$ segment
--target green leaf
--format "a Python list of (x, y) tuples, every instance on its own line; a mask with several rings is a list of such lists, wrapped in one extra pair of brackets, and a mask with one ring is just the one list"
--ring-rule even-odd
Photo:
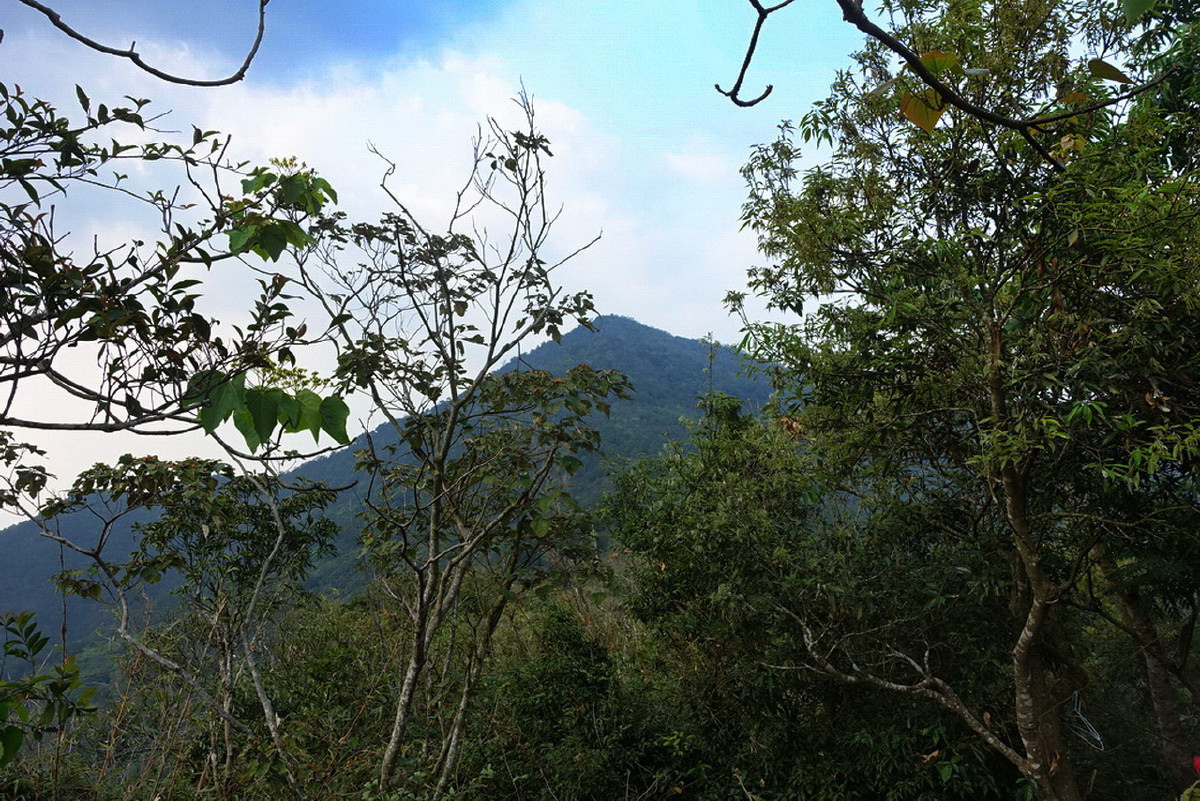
[(278, 422), (286, 432), (296, 431), (300, 420), (301, 408), (297, 398), (280, 390), (277, 417)]
[(331, 396), (322, 400), (320, 406), (320, 412), (323, 429), (337, 442), (344, 445), (350, 443), (345, 426), (349, 415), (349, 408), (343, 400), (336, 396)]
[(237, 409), (245, 405), (243, 379), (227, 381), (218, 385), (210, 391), (207, 405), (201, 408), (199, 415), (200, 421), (206, 433), (210, 434)]
[(1095, 58), (1088, 61), (1087, 65), (1090, 74), (1095, 78), (1128, 84), (1134, 84), (1135, 82), (1121, 70), (1114, 66), (1098, 58)]
[(0, 730), (0, 768), (4, 767), (15, 758), (22, 745), (24, 734), (20, 728), (9, 725)]
[(251, 246), (252, 242), (259, 232), (259, 227), (253, 225), (242, 228), (234, 229), (228, 232), (231, 252), (235, 254), (244, 252)]
[(907, 94), (901, 99), (900, 109), (904, 116), (919, 127), (928, 132), (932, 132), (945, 108), (945, 104), (938, 92), (933, 89), (926, 89), (922, 95)]
[(276, 223), (264, 227), (260, 230), (254, 251), (264, 258), (268, 258), (272, 261), (277, 261), (287, 247), (288, 242), (286, 230), (280, 224)]
[(301, 389), (296, 392), (295, 399), (299, 407), (299, 413), (294, 427), (287, 430), (294, 432), (307, 430), (313, 434), (314, 442), (318, 440), (322, 424), (321, 404), (323, 400), (314, 392), (307, 389)]
[(296, 247), (302, 247), (312, 243), (312, 238), (297, 224), (289, 220), (278, 220), (271, 227), (277, 231), (288, 243)]
[(1156, 6), (1156, 0), (1122, 0), (1122, 6), (1128, 22), (1133, 23), (1139, 20), (1142, 16)]
[(266, 442), (270, 437), (278, 421), (279, 409), (283, 392), (277, 388), (251, 388), (246, 391), (245, 400), (246, 407), (250, 413), (254, 429), (260, 442)]
[(242, 435), (251, 453), (255, 452), (262, 442), (257, 433), (252, 415), (248, 409), (244, 407), (237, 410), (233, 413), (233, 421), (235, 426)]
[(251, 177), (242, 181), (242, 186), (244, 194), (252, 194), (273, 183), (277, 180), (277, 176), (273, 173), (259, 168)]

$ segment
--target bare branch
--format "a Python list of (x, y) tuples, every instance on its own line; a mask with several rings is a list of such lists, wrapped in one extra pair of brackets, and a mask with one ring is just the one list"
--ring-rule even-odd
[(245, 76), (259, 49), (265, 33), (265, 16), (268, 0), (259, 0), (257, 29), (255, 38), (240, 67), (232, 74), (225, 78), (208, 80), (189, 78), (172, 74), (156, 68), (145, 62), (136, 49), (136, 42), (132, 42), (127, 50), (108, 46), (85, 35), (62, 20), (61, 15), (51, 7), (35, 0), (17, 0), (22, 4), (43, 14), (52, 25), (72, 39), (91, 49), (104, 54), (127, 59), (140, 69), (162, 80), (172, 83), (198, 87), (214, 87), (228, 85), (241, 81)]
[(740, 71), (732, 88), (728, 91), (723, 90), (719, 84), (714, 85), (717, 91), (728, 98), (737, 105), (743, 107), (750, 107), (759, 103), (769, 96), (773, 90), (773, 85), (769, 84), (759, 96), (751, 100), (742, 99), (739, 94), (747, 72), (752, 62), (762, 28), (767, 18), (773, 13), (782, 9), (791, 4), (795, 0), (784, 0), (775, 6), (765, 7), (757, 0), (748, 0), (757, 12), (757, 19), (744, 58)]

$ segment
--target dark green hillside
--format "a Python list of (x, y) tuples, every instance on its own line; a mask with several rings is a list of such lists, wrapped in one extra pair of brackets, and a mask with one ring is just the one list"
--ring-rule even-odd
[[(751, 406), (761, 406), (770, 394), (765, 384), (738, 375), (740, 365), (734, 353), (725, 347), (712, 351), (706, 343), (669, 334), (624, 317), (604, 316), (595, 321), (595, 333), (579, 327), (564, 335), (560, 343), (546, 342), (503, 368), (539, 369), (559, 374), (583, 362), (597, 369), (617, 369), (629, 375), (636, 390), (633, 400), (615, 403), (610, 418), (599, 416), (593, 422), (601, 433), (606, 457), (632, 457), (657, 452), (668, 440), (686, 438), (681, 419), (698, 417), (697, 399), (711, 389), (747, 399)], [(5, 558), (0, 580), (0, 610), (33, 609), (51, 630), (57, 628), (63, 601), (48, 578), (59, 570), (59, 548), (38, 536), (32, 524), (23, 524), (0, 531), (0, 552)], [(328, 514), (343, 528), (338, 555), (317, 567), (311, 586), (320, 591), (354, 592), (363, 582), (356, 565), (357, 488), (347, 491)], [(302, 466), (290, 476), (340, 486), (354, 483), (354, 452), (366, 444), (362, 436), (349, 447)], [(107, 622), (107, 610), (98, 604), (68, 600), (69, 638), (77, 643)], [(573, 477), (577, 494), (584, 503), (592, 503), (608, 487), (603, 460), (592, 459)], [(127, 553), (131, 542), (129, 530), (120, 530), (109, 545), (113, 553)], [(77, 527), (72, 536), (87, 541), (89, 521), (78, 515), (65, 524)], [(388, 443), (384, 428), (375, 430), (377, 446)]]
[[(615, 369), (628, 374), (636, 391), (631, 401), (614, 403), (610, 417), (596, 416), (592, 422), (601, 434), (605, 457), (589, 459), (573, 478), (575, 494), (585, 504), (594, 503), (609, 486), (604, 462), (613, 458), (633, 457), (655, 453), (669, 441), (687, 438), (682, 420), (699, 417), (698, 399), (711, 390), (746, 399), (750, 407), (761, 407), (770, 396), (767, 384), (740, 375), (741, 363), (731, 348), (711, 348), (706, 343), (669, 334), (622, 316), (602, 316), (595, 321), (595, 332), (579, 327), (565, 334), (559, 343), (546, 342), (501, 369), (541, 369), (558, 375), (582, 363), (597, 369)], [(344, 528), (337, 557), (321, 565), (314, 574), (314, 586), (321, 590), (356, 588), (361, 581), (354, 562), (358, 501), (353, 489), (328, 513)], [(299, 477), (341, 487), (353, 481), (354, 451), (365, 447), (366, 437), (360, 437), (348, 448), (312, 462), (295, 471)], [(394, 438), (382, 427), (372, 432), (377, 447), (388, 445)]]

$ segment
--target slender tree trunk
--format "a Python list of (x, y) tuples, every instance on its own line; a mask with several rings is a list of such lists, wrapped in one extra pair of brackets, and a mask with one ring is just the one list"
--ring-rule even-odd
[(1024, 624), (1012, 651), (1016, 720), (1028, 762), (1028, 776), (1036, 782), (1040, 799), (1047, 801), (1082, 801), (1083, 797), (1066, 754), (1062, 734), (1059, 705), (1050, 688), (1041, 644), (1053, 605), (1057, 599), (1057, 589), (1041, 568), (1039, 555), (1034, 544), (1027, 509), (1025, 480), (1013, 465), (1002, 468), (1008, 518), (1024, 574), (1028, 582), (1029, 605)]
[(1030, 619), (1041, 616), (1041, 622), (1034, 629), (1027, 625), (1014, 652), (1015, 706), (1018, 727), (1029, 763), (1029, 776), (1037, 783), (1039, 800), (1047, 801), (1082, 801), (1083, 797), (1064, 749), (1058, 704), (1048, 685), (1045, 667), (1040, 648), (1035, 641), (1025, 642), (1028, 634), (1043, 624), (1046, 616), (1035, 609), (1030, 611)]
[[(472, 654), (464, 679), (459, 700), (446, 742), (439, 757), (439, 765), (437, 769), (439, 777), (435, 792), (435, 798), (440, 797), (445, 791), (454, 772), (461, 749), (461, 735), (478, 680), (490, 655), (492, 640), (508, 602), (502, 597), (494, 606), (486, 623), (486, 627)], [(511, 580), (504, 590), (511, 590)]]
[[(1026, 775), (1036, 783), (1040, 801), (1082, 801), (1083, 797), (1064, 749), (1058, 706), (1049, 688), (1042, 644), (1051, 610), (1059, 597), (1058, 588), (1042, 567), (1029, 506), (1027, 474), (1014, 457), (1008, 456), (997, 470), (1003, 492), (1005, 514), (1019, 562), (1018, 573), (1023, 574), (1028, 594), (1028, 606), (1022, 628), (1012, 651), (1015, 716), (1028, 763)], [(1003, 375), (1005, 357), (1002, 328), (990, 312), (985, 312), (989, 328), (988, 357), (988, 388), (993, 425), (1002, 428), (1009, 425), (1009, 413)]]
[(219, 668), (221, 673), (222, 695), (222, 704), (225, 714), (222, 720), (223, 740), (225, 753), (221, 778), (221, 798), (231, 798), (233, 781), (234, 761), (234, 733), (232, 724), (234, 695), (233, 680), (233, 656), (229, 639), (222, 627), (220, 638)]
[(395, 762), (407, 725), (421, 672), (426, 660), (423, 625), (415, 628), (412, 650), (406, 666), (396, 705), (396, 713), (390, 738), (381, 762), (380, 771), (380, 791), (387, 790), (391, 784)]

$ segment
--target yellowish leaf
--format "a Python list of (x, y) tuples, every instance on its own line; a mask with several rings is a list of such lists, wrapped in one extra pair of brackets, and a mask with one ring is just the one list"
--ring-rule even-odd
[(907, 94), (901, 99), (900, 110), (907, 119), (927, 132), (932, 132), (945, 108), (945, 104), (939, 93), (933, 89), (926, 89), (922, 95)]
[(954, 67), (960, 62), (957, 54), (952, 52), (938, 51), (929, 51), (921, 56), (921, 62), (926, 68), (935, 73)]

